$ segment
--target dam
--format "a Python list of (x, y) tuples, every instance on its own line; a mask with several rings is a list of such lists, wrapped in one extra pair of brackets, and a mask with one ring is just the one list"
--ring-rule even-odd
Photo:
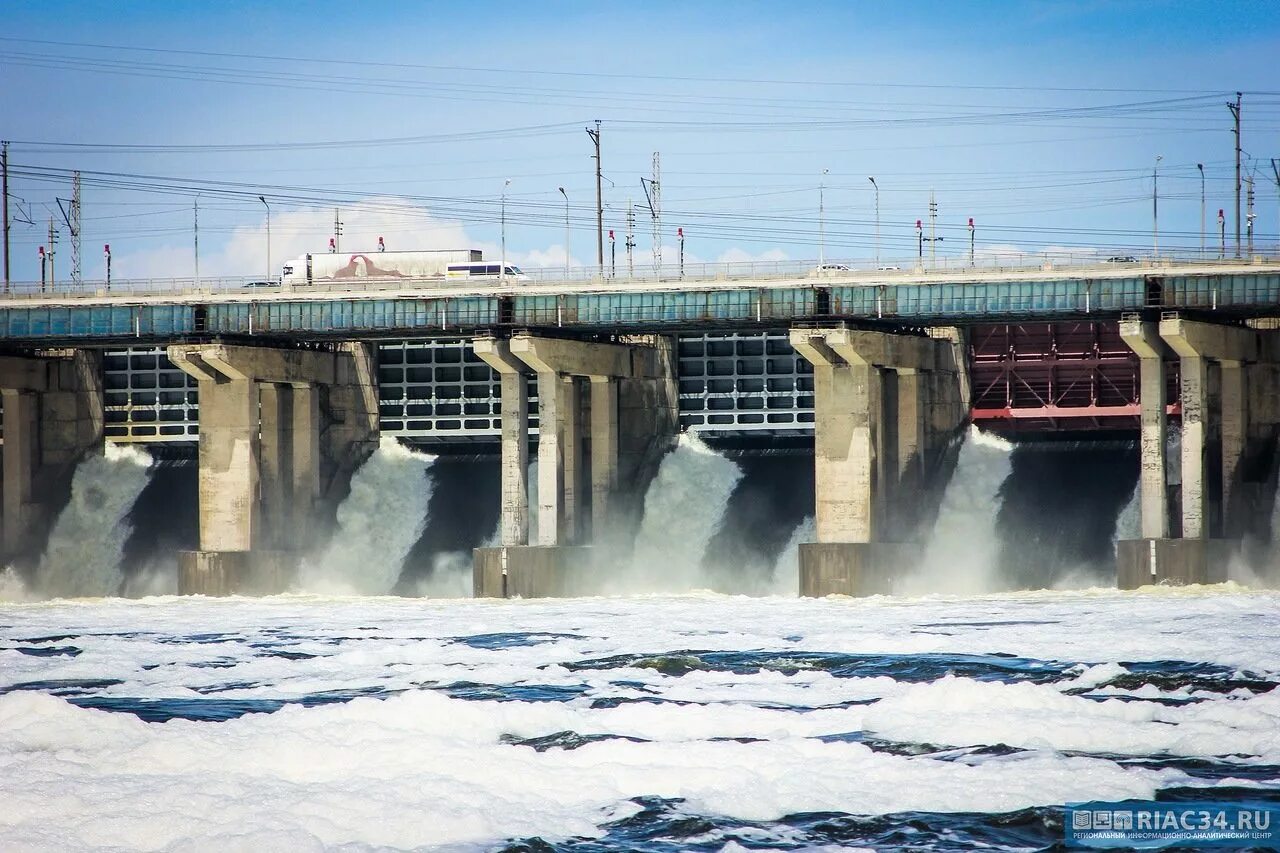
[[(173, 514), (180, 593), (261, 594), (288, 590), (340, 527), (339, 506), (359, 492), (378, 518), (377, 490), (354, 480), (389, 441), (413, 449), (404, 466), (431, 471), (437, 487), (419, 497), (442, 522), (411, 531), (470, 570), (470, 594), (500, 597), (588, 594), (617, 588), (608, 574), (642, 548), (644, 521), (668, 457), (694, 467), (704, 449), (742, 462), (730, 473), (706, 468), (707, 503), (730, 508), (696, 529), (704, 567), (776, 559), (788, 590), (762, 581), (755, 588), (811, 596), (945, 590), (951, 553), (942, 559), (930, 536), (974, 507), (1018, 541), (1054, 527), (1052, 512), (1027, 507), (1037, 503), (1089, 516), (1090, 543), (1060, 557), (1109, 563), (1107, 582), (1121, 586), (1224, 581), (1228, 564), (1253, 561), (1270, 540), (1280, 393), (1274, 320), (1280, 303), (1280, 263), (1176, 261), (984, 270), (855, 272), (814, 276), (518, 283), (501, 292), (422, 281), (387, 286), (252, 290), (179, 281), (90, 285), (75, 293), (15, 292), (0, 300), (4, 557), (39, 587), (39, 558), (71, 493), (77, 465), (118, 445), (140, 445), (162, 462), (195, 468), (195, 508), (150, 505), (144, 492), (133, 513)], [(1007, 442), (996, 485), (963, 492), (975, 475), (974, 434)], [(1105, 520), (1086, 507), (1098, 482), (1105, 485)], [(1132, 525), (1115, 522), (1129, 504)], [(759, 540), (755, 558), (742, 543)]]

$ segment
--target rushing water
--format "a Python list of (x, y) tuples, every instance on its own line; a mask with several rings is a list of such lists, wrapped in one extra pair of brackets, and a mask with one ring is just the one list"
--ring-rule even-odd
[(431, 489), (427, 472), (435, 458), (412, 450), (393, 437), (384, 437), (378, 448), (353, 475), (349, 495), (337, 509), (337, 527), (328, 546), (322, 554), (304, 562), (299, 575), (299, 587), (306, 591), (333, 594), (386, 595), (397, 584), (405, 558), (421, 535), (426, 522)]
[(5, 849), (177, 849), (725, 850), (850, 845), (881, 850), (1038, 849), (1061, 843), (1063, 803), (1093, 799), (1280, 800), (1280, 594), (1224, 588), (1019, 594), (967, 599), (813, 599), (701, 596), (496, 602), (286, 597), (254, 600), (168, 599), (0, 605), (0, 835)]
[(946, 593), (976, 593), (993, 591), (1004, 586), (999, 577), (999, 541), (996, 524), (1000, 488), (1010, 473), (1012, 444), (971, 426), (962, 446), (954, 473), (946, 487), (936, 523), (927, 543), (922, 565), (917, 571), (905, 574), (900, 583), (902, 591), (909, 593), (941, 592)]
[(721, 525), (731, 496), (743, 473), (738, 465), (709, 447), (693, 433), (681, 434), (677, 447), (664, 457), (645, 497), (642, 522), (636, 538), (631, 566), (615, 583), (605, 583), (606, 589), (633, 592), (679, 592), (715, 586), (715, 579), (703, 567), (703, 558), (709, 543)]
[(124, 579), (121, 560), (129, 530), (125, 520), (134, 502), (145, 487), (150, 475), (151, 457), (142, 449), (107, 442), (102, 455), (91, 455), (79, 463), (73, 476), (70, 500), (55, 522), (36, 574), (36, 590), (43, 596), (107, 596), (120, 594)]

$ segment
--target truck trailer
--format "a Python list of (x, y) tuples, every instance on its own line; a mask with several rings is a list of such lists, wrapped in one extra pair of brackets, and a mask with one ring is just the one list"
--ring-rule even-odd
[(364, 280), (380, 281), (445, 279), (448, 265), (482, 261), (482, 251), (478, 249), (444, 249), (446, 250), (382, 251), (307, 254), (286, 263), (282, 268), (281, 283), (285, 286), (305, 286), (319, 284), (354, 284)]

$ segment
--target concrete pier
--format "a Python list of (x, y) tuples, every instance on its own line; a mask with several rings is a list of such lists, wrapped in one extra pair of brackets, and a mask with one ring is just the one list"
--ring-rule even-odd
[[(532, 596), (565, 595), (585, 590), (588, 544), (608, 544), (616, 549), (625, 538), (626, 530), (662, 455), (672, 443), (678, 424), (674, 370), (670, 343), (663, 338), (633, 339), (621, 342), (593, 342), (517, 334), (506, 340), (485, 336), (474, 341), (475, 352), (499, 373), (502, 388), (501, 547), (475, 550), (475, 596)], [(537, 478), (537, 543), (529, 543), (527, 481), (528, 445), (528, 375), (536, 376), (538, 399)]]
[[(1139, 482), (1142, 538), (1117, 543), (1117, 578), (1122, 589), (1153, 583), (1210, 583), (1226, 580), (1226, 566), (1241, 537), (1265, 523), (1241, 496), (1247, 491), (1245, 479), (1265, 479), (1266, 473), (1247, 461), (1274, 444), (1279, 416), (1276, 397), (1280, 384), (1276, 335), (1241, 326), (1221, 325), (1168, 316), (1160, 320), (1125, 319), (1120, 326), (1121, 337), (1139, 357), (1141, 374), (1141, 468)], [(1181, 451), (1176, 459), (1167, 459), (1168, 411), (1166, 389), (1168, 364), (1176, 359), (1179, 370), (1178, 402), (1181, 415)], [(1171, 487), (1170, 468), (1177, 472), (1180, 485)]]
[(0, 497), (0, 558), (22, 562), (34, 559), (44, 545), (50, 525), (68, 498), (75, 466), (87, 453), (101, 452), (103, 439), (103, 401), (100, 353), (90, 350), (58, 350), (27, 356), (0, 356), (0, 395), (3, 405), (3, 493)]
[(345, 494), (352, 474), (377, 446), (377, 396), (371, 357), (365, 344), (344, 344), (329, 351), (295, 350), (221, 344), (171, 345), (168, 355), (175, 365), (197, 379), (200, 404), (199, 488), (199, 551), (180, 553), (180, 594), (272, 593), (286, 589), (300, 553), (316, 545), (317, 523), (327, 517)]
[(818, 543), (800, 545), (800, 594), (814, 596), (833, 594), (864, 595), (889, 592), (894, 577), (910, 569), (919, 559), (919, 530), (932, 516), (949, 472), (946, 460), (969, 411), (963, 381), (964, 365), (955, 340), (836, 327), (792, 329), (791, 345), (813, 365), (815, 394), (815, 496)]

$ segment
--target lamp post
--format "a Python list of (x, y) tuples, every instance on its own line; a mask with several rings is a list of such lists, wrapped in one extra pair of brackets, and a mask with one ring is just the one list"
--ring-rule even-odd
[(267, 240), (266, 269), (266, 281), (271, 282), (271, 253), (270, 206), (264, 196), (260, 195), (258, 198), (263, 203), (266, 208), (266, 236)]
[(825, 236), (824, 217), (825, 219), (824, 204), (825, 176), (829, 173), (829, 169), (823, 169), (819, 189), (819, 266), (823, 265), (825, 258), (825, 253), (824, 248)]
[(501, 251), (500, 282), (505, 282), (506, 258), (505, 221), (505, 214), (506, 192), (507, 188), (511, 183), (511, 179), (505, 179), (501, 196), (500, 217), (501, 245)]
[(873, 176), (868, 178), (874, 189), (875, 195), (875, 263), (878, 269), (880, 265), (880, 201), (878, 184)]
[(1158, 164), (1162, 159), (1162, 155), (1156, 155), (1153, 173), (1153, 256), (1157, 258), (1159, 253), (1158, 246)]
[(193, 238), (194, 260), (195, 283), (198, 288), (200, 284), (199, 257), (198, 224), (198, 203), (199, 193), (193, 199)]
[(1197, 163), (1197, 169), (1199, 170), (1201, 181), (1201, 207), (1200, 214), (1201, 248), (1201, 258), (1205, 258), (1206, 248), (1206, 210), (1205, 187), (1205, 176), (1203, 163)]
[(566, 254), (565, 265), (565, 279), (568, 280), (570, 276), (570, 231), (569, 202), (565, 188), (562, 186), (557, 188), (564, 198), (565, 202), (565, 250)]

